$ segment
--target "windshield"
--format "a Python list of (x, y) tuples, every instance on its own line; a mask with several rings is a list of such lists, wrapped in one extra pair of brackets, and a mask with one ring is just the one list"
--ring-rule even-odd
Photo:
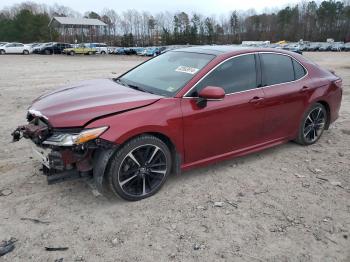
[(184, 87), (186, 83), (192, 79), (197, 73), (215, 57), (212, 55), (186, 52), (182, 52), (172, 51), (173, 52), (168, 52), (156, 57), (137, 67), (119, 78), (120, 81), (133, 88), (163, 96), (173, 96)]

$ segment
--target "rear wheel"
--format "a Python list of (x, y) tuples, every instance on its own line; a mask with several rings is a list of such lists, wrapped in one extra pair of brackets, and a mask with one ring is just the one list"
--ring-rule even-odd
[(73, 55), (74, 57), (75, 53), (74, 51), (70, 51), (69, 53), (72, 57)]
[(3, 55), (6, 53), (5, 50), (0, 50), (0, 54)]
[(29, 51), (28, 50), (24, 50), (23, 53), (24, 55), (28, 55), (29, 53)]
[(88, 55), (93, 55), (93, 53), (94, 52), (90, 51), (89, 50)]
[(299, 129), (298, 138), (295, 140), (300, 144), (305, 145), (309, 145), (313, 144), (320, 138), (323, 133), (327, 123), (328, 119), (327, 111), (323, 105), (319, 103), (316, 103), (305, 113)]
[(162, 140), (150, 135), (143, 135), (128, 142), (111, 158), (111, 162), (107, 171), (108, 182), (113, 192), (125, 200), (134, 201), (143, 199), (153, 195), (160, 189), (165, 182), (170, 172), (172, 163), (171, 154), (168, 147)]
[(107, 53), (104, 51), (102, 51), (101, 54), (104, 55)]
[(45, 50), (45, 54), (48, 55), (52, 54), (51, 53), (50, 50)]

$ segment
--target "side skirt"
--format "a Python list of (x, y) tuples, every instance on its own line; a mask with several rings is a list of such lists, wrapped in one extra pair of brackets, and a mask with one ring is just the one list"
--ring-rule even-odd
[(285, 137), (266, 142), (256, 145), (233, 151), (218, 155), (204, 159), (189, 163), (181, 165), (181, 169), (184, 171), (191, 169), (195, 167), (205, 166), (214, 163), (218, 162), (232, 158), (246, 155), (252, 153), (260, 151), (277, 145), (289, 142), (292, 138), (285, 138)]

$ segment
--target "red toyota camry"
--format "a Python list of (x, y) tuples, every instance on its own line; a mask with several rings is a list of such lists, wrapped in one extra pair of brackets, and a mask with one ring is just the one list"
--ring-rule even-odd
[(159, 190), (170, 174), (232, 157), (243, 155), (293, 140), (302, 145), (309, 145), (315, 143), (332, 122), (337, 119), (342, 97), (342, 80), (334, 73), (321, 68), (300, 55), (282, 50), (246, 48), (223, 46), (201, 46), (169, 51), (138, 66), (117, 78), (87, 81), (45, 94), (35, 100), (28, 111), (27, 116), (28, 123), (17, 128), (12, 134), (15, 141), (23, 137), (33, 140), (33, 151), (41, 160), (49, 183), (92, 175), (97, 187), (103, 194), (111, 192), (127, 200), (138, 200), (151, 196)]

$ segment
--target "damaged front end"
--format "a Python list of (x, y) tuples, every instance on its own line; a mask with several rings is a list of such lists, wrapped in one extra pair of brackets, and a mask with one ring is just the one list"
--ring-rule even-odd
[(12, 133), (13, 141), (18, 141), (22, 138), (30, 139), (34, 143), (32, 147), (34, 155), (40, 160), (43, 165), (43, 172), (47, 177), (48, 183), (51, 184), (82, 177), (92, 176), (94, 163), (93, 158), (96, 151), (114, 148), (116, 146), (112, 143), (98, 137), (107, 130), (108, 126), (90, 129), (78, 128), (55, 128), (51, 126), (47, 118), (36, 111), (29, 110), (27, 116), (28, 124), (17, 127)]

